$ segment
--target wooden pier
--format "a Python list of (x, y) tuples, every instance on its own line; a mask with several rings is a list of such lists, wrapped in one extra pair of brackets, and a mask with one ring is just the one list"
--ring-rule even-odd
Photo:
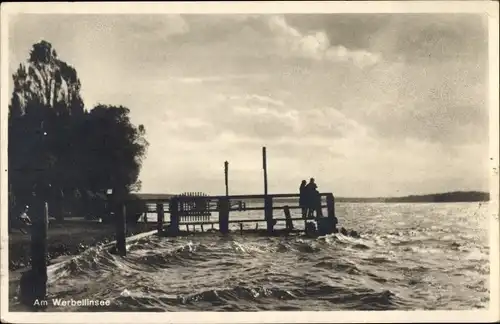
[[(212, 227), (218, 223), (219, 231), (225, 234), (229, 233), (229, 224), (235, 223), (239, 224), (240, 232), (244, 232), (244, 223), (255, 223), (257, 229), (259, 223), (265, 222), (267, 234), (275, 233), (275, 225), (284, 220), (286, 232), (295, 231), (293, 221), (304, 221), (304, 232), (313, 229), (316, 234), (322, 235), (336, 232), (337, 219), (335, 215), (335, 200), (332, 193), (318, 193), (320, 202), (315, 208), (316, 217), (312, 220), (301, 217), (292, 218), (290, 211), (294, 209), (303, 210), (304, 206), (298, 206), (300, 194), (269, 194), (267, 176), (267, 152), (266, 147), (262, 147), (262, 163), (264, 186), (264, 194), (244, 195), (229, 195), (229, 182), (228, 178), (229, 162), (224, 161), (224, 175), (225, 195), (209, 196), (200, 192), (189, 192), (167, 198), (142, 199), (143, 203), (155, 207), (146, 209), (145, 213), (156, 213), (158, 221), (158, 233), (162, 235), (177, 235), (181, 234), (180, 227), (185, 226), (188, 233), (190, 226), (200, 225), (203, 232), (205, 224)], [(262, 216), (258, 218), (243, 218), (234, 212), (263, 211)], [(283, 210), (284, 218), (274, 218), (274, 210)], [(214, 220), (211, 213), (217, 213), (218, 219)], [(169, 221), (165, 221), (165, 213), (169, 213)], [(290, 201), (295, 201), (297, 205), (289, 205)], [(253, 203), (260, 203), (260, 206), (252, 206)], [(326, 217), (323, 211), (326, 207)]]
[[(196, 193), (187, 193), (166, 199), (147, 199), (143, 201), (149, 205), (156, 206), (156, 210), (149, 207), (148, 212), (158, 214), (158, 233), (162, 235), (179, 235), (184, 225), (188, 233), (195, 226), (201, 226), (202, 231), (208, 226), (213, 229), (213, 225), (218, 225), (219, 232), (227, 234), (229, 230), (229, 224), (240, 224), (240, 231), (244, 232), (250, 229), (244, 229), (242, 224), (249, 223), (255, 223), (257, 228), (259, 223), (265, 223), (265, 229), (270, 234), (275, 232), (275, 225), (282, 221), (286, 230), (295, 232), (306, 231), (306, 222), (316, 222), (318, 234), (323, 235), (336, 232), (337, 219), (335, 215), (335, 200), (332, 193), (320, 193), (321, 205), (316, 210), (316, 217), (312, 219), (306, 219), (302, 217), (291, 217), (291, 210), (301, 210), (302, 206), (298, 205), (299, 194), (233, 195), (210, 196)], [(262, 216), (249, 218), (235, 212), (262, 211)], [(304, 229), (300, 230), (294, 228), (293, 221), (304, 221)], [(283, 210), (283, 217), (275, 217), (274, 211)], [(219, 217), (214, 219), (212, 213), (216, 213)], [(164, 214), (169, 214), (169, 220), (165, 219)], [(322, 212), (326, 208), (326, 215)], [(298, 204), (293, 204), (294, 199)]]

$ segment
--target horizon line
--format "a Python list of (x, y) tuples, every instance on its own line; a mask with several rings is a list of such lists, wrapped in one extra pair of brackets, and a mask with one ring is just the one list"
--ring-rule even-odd
[[(401, 198), (412, 197), (427, 196), (448, 194), (457, 193), (472, 193), (491, 194), (490, 190), (487, 191), (483, 190), (456, 190), (452, 191), (436, 192), (431, 193), (417, 194), (411, 194), (399, 196), (337, 196), (333, 195), (338, 199), (380, 199)], [(185, 192), (177, 193), (164, 193), (142, 192), (131, 192), (130, 194), (158, 195), (175, 195), (184, 193)], [(209, 196), (217, 196), (217, 194), (211, 194), (204, 192), (200, 191), (200, 192)], [(245, 195), (237, 193), (233, 195)], [(270, 196), (274, 193), (269, 192)], [(254, 195), (258, 195), (261, 193), (257, 193)], [(247, 195), (253, 195), (252, 193)], [(325, 193), (324, 191), (320, 193)], [(228, 195), (231, 196), (231, 194)]]

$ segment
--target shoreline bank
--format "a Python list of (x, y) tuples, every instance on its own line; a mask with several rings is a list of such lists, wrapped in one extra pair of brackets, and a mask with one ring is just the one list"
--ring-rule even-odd
[[(74, 256), (79, 254), (91, 247), (101, 244), (105, 244), (114, 241), (116, 236), (114, 224), (105, 224), (82, 219), (68, 219), (61, 223), (50, 221), (47, 236), (47, 251), (48, 265), (54, 264), (53, 261), (63, 256)], [(31, 237), (30, 233), (24, 234), (17, 229), (8, 235), (9, 243), (8, 249), (9, 253), (9, 271), (14, 271), (31, 266), (31, 248), (30, 243)], [(139, 223), (127, 226), (126, 236), (128, 237), (156, 229), (156, 223)]]

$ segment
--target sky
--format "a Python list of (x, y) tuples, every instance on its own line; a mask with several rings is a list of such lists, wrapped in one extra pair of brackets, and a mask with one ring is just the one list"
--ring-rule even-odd
[(266, 145), (269, 193), (295, 193), (302, 179), (315, 178), (320, 191), (346, 197), (395, 196), (461, 190), (488, 190), (488, 42), (486, 17), (474, 14), (354, 14), (232, 15), (18, 15), (9, 22), (9, 61), (11, 75), (19, 64), (26, 61), (31, 45), (43, 39), (50, 42), (62, 60), (75, 67), (82, 84), (82, 94), (87, 110), (99, 103), (126, 106), (131, 110), (132, 123), (145, 125), (150, 146), (141, 170), (142, 193), (171, 193), (198, 191), (214, 194), (224, 194), (224, 161), (229, 161), (229, 192), (235, 194), (263, 193), (262, 147)]

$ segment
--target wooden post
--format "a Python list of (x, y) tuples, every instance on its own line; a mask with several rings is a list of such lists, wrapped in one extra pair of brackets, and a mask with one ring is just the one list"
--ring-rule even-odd
[(267, 162), (266, 151), (266, 147), (263, 147), (262, 150), (263, 163), (264, 179), (264, 194), (267, 195), (268, 193), (267, 175)]
[(288, 205), (286, 205), (283, 210), (284, 210), (285, 217), (286, 219), (286, 229), (289, 230), (293, 230), (294, 228), (293, 223), (291, 219), (291, 217), (290, 210)]
[(229, 199), (227, 198), (221, 198), (219, 201), (219, 228), (221, 233), (226, 234), (229, 232)]
[(224, 164), (225, 180), (225, 191), (227, 197), (228, 195), (228, 161), (225, 161)]
[(240, 223), (240, 233), (242, 236), (243, 232), (243, 223)]
[[(34, 200), (31, 210), (33, 211), (31, 234), (31, 269), (23, 273), (20, 280), (20, 298), (22, 303), (32, 308), (45, 308), (45, 302), (47, 295), (47, 243), (48, 221), (48, 204), (44, 202), (37, 196)], [(40, 302), (35, 305), (36, 300)]]
[(186, 224), (186, 230), (189, 234), (189, 224)]
[(115, 217), (116, 217), (115, 221), (116, 227), (116, 249), (117, 253), (121, 256), (126, 256), (126, 238), (125, 240), (126, 234), (126, 206), (123, 202), (116, 205)]
[(335, 202), (334, 197), (332, 193), (330, 193), (326, 196), (327, 210), (327, 216), (329, 219), (331, 226), (331, 231), (330, 233), (336, 232), (336, 226), (338, 222), (338, 221), (335, 215)]
[(203, 234), (204, 231), (204, 227), (202, 223), (201, 225), (201, 231)]
[(53, 193), (52, 198), (52, 205), (50, 209), (54, 212), (54, 214), (56, 221), (60, 222), (64, 221), (64, 214), (63, 201), (64, 199), (63, 194), (61, 189), (57, 188), (51, 188), (51, 192)]
[(163, 203), (158, 203), (156, 204), (157, 218), (157, 233), (160, 234), (163, 232), (164, 220), (164, 207)]
[(321, 200), (321, 196), (317, 199), (319, 200), (318, 204), (316, 208), (316, 217), (319, 218), (323, 217), (323, 213)]
[(267, 230), (269, 233), (273, 232), (274, 228), (273, 212), (272, 205), (272, 197), (270, 196), (266, 196), (264, 200), (264, 206), (265, 210), (264, 211), (265, 215), (265, 219), (267, 223)]
[(172, 234), (177, 235), (179, 232), (179, 225), (180, 221), (179, 216), (179, 202), (177, 198), (172, 198), (170, 201), (170, 207), (169, 205), (170, 213), (170, 230)]

